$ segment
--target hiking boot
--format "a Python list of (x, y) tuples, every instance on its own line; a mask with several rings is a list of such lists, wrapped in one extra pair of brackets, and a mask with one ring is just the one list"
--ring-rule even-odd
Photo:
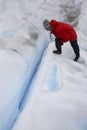
[(79, 58), (75, 57), (74, 61), (76, 61), (77, 62)]
[(54, 50), (53, 53), (57, 54), (61, 54), (61, 51), (57, 50)]

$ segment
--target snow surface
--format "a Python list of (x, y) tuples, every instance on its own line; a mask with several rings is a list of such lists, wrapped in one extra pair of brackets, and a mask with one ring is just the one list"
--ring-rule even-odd
[[(78, 40), (80, 47), (81, 53), (81, 57), (77, 63), (73, 61), (75, 56), (71, 47), (69, 43), (64, 44), (63, 51), (62, 55), (54, 55), (52, 52), (55, 48), (54, 42), (50, 43), (51, 42), (49, 38), (49, 33), (44, 30), (42, 26), (42, 22), (45, 18), (52, 19), (56, 19), (62, 21), (64, 20), (64, 13), (61, 9), (61, 4), (65, 2), (65, 3), (70, 4), (69, 0), (61, 1), (53, 0), (55, 1), (47, 0), (49, 1), (43, 0), (7, 0), (9, 1), (4, 0), (0, 0), (0, 90), (1, 88), (0, 95), (0, 130), (50, 130), (87, 130), (87, 105), (86, 101), (87, 97), (87, 68), (86, 70), (87, 64), (87, 43), (86, 45), (87, 40), (86, 33), (87, 33), (86, 28), (87, 27), (86, 22), (86, 15), (87, 1), (85, 0), (82, 5), (82, 12), (79, 19), (79, 24), (76, 29), (78, 33)], [(82, 0), (75, 0), (73, 4), (79, 4)]]
[[(52, 52), (53, 48), (54, 50), (54, 45), (52, 42), (46, 51), (46, 53), (44, 56), (37, 74), (32, 84), (33, 88), (33, 93), (31, 99), (27, 98), (29, 99), (27, 104), (25, 108), (19, 117), (19, 119), (16, 123), (13, 130), (20, 130), (18, 129), (25, 130), (30, 130), (28, 129), (35, 130), (49, 130), (47, 129), (55, 130), (59, 130), (57, 129), (64, 130), (86, 130), (87, 128), (87, 101), (86, 103), (87, 95), (87, 71), (86, 66), (87, 68), (87, 62), (86, 58), (87, 54), (85, 51), (81, 50), (81, 53), (82, 57), (79, 61), (79, 63), (77, 63), (71, 60), (73, 57), (73, 53), (70, 53), (70, 49), (67, 43), (65, 46), (64, 44), (63, 53), (61, 56), (53, 55)], [(67, 52), (67, 48), (68, 50), (69, 48), (68, 53)]]

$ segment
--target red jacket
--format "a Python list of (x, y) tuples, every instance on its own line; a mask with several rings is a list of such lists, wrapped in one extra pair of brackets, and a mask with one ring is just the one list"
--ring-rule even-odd
[(52, 20), (51, 19), (50, 24), (52, 28), (52, 32), (50, 32), (54, 34), (56, 38), (60, 38), (62, 43), (65, 42), (69, 41), (73, 41), (77, 39), (77, 35), (73, 27), (70, 25), (66, 23), (60, 22), (55, 21), (57, 20)]

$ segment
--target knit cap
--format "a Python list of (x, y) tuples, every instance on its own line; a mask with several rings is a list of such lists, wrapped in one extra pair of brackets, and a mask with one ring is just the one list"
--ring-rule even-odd
[(43, 21), (43, 25), (45, 29), (51, 31), (51, 27), (49, 22), (50, 21), (46, 19)]

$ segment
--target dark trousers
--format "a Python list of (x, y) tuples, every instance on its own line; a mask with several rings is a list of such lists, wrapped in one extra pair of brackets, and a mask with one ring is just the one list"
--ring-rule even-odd
[(61, 45), (63, 45), (60, 41), (59, 39), (55, 39), (55, 45), (57, 49), (61, 54), (62, 52)]
[(77, 42), (77, 39), (73, 41), (70, 41), (72, 47), (77, 59), (80, 57), (80, 51), (79, 46)]
[[(77, 39), (73, 41), (70, 41), (70, 43), (72, 47), (77, 59), (80, 57), (80, 52), (79, 47), (77, 41)], [(59, 39), (55, 39), (55, 45), (58, 51), (60, 51), (62, 53), (61, 45), (62, 47), (63, 43), (61, 43)]]

